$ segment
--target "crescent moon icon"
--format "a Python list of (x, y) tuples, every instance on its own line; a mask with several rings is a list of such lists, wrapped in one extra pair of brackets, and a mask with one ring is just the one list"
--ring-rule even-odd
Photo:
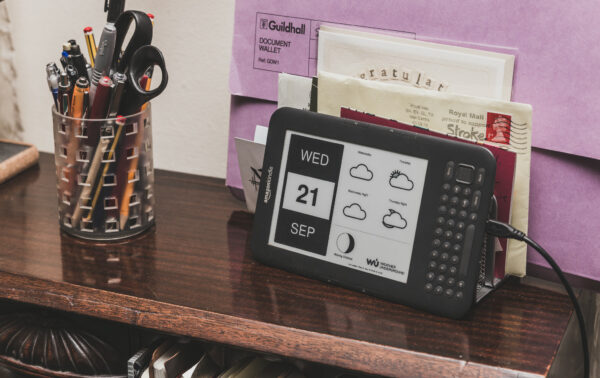
[(338, 236), (338, 237), (336, 241), (336, 245), (339, 251), (346, 254), (352, 252), (355, 246), (355, 242), (354, 238), (351, 234), (347, 233), (343, 233)]

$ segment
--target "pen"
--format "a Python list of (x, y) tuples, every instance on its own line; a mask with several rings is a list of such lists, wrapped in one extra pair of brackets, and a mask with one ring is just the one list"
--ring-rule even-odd
[(94, 98), (92, 108), (90, 115), (90, 119), (104, 119), (107, 114), (110, 96), (113, 83), (112, 80), (107, 76), (105, 76), (99, 81), (95, 97)]
[(46, 65), (47, 79), (49, 88), (53, 96), (56, 111), (59, 111), (58, 96), (58, 83), (60, 72), (58, 68), (55, 63), (51, 62)]
[(60, 62), (63, 67), (63, 69), (66, 69), (66, 66), (70, 64), (69, 56), (69, 52), (72, 45), (68, 42), (64, 42), (66, 43), (63, 43), (63, 49), (61, 52)]
[(84, 31), (84, 36), (85, 38), (88, 51), (89, 59), (91, 67), (93, 68), (95, 63), (95, 60), (97, 49), (94, 36), (92, 27), (87, 26), (83, 31)]
[(67, 66), (65, 69), (66, 72), (69, 77), (70, 82), (72, 83), (76, 83), (78, 79), (78, 75), (77, 71), (73, 65), (67, 65)]
[(71, 83), (68, 76), (64, 71), (60, 75), (60, 80), (58, 86), (58, 95), (59, 107), (58, 111), (64, 115), (68, 114), (70, 98), (71, 87)]
[[(106, 119), (108, 108), (112, 87), (112, 81), (107, 75), (99, 81), (88, 118), (96, 120), (99, 119)], [(90, 141), (96, 141), (101, 136), (100, 133), (101, 129), (97, 123), (96, 127), (93, 127), (88, 130), (88, 136)]]
[(114, 90), (111, 97), (109, 107), (107, 112), (108, 114), (107, 118), (113, 118), (117, 115), (123, 95), (127, 78), (125, 74), (116, 72), (118, 73), (113, 74), (112, 78), (114, 86)]
[(93, 101), (98, 83), (101, 77), (110, 73), (110, 69), (115, 51), (116, 37), (117, 31), (114, 24), (117, 19), (124, 9), (125, 4), (125, 0), (105, 0), (104, 11), (108, 12), (107, 17), (107, 22), (103, 29), (96, 53), (95, 63), (91, 80), (90, 95)]
[(86, 109), (85, 98), (85, 93), (89, 91), (89, 82), (85, 77), (80, 77), (76, 82), (73, 92), (71, 100), (71, 105), (69, 115), (74, 118), (82, 118)]
[(123, 13), (125, 6), (125, 0), (105, 0), (104, 8), (104, 12), (108, 12), (107, 17), (107, 22), (114, 23), (121, 13)]
[[(86, 106), (86, 97), (85, 93), (89, 91), (89, 81), (83, 77), (80, 77), (77, 81), (72, 93), (68, 115), (76, 119), (71, 121), (72, 128), (71, 129), (68, 136), (69, 141), (67, 147), (66, 166), (72, 172), (74, 172), (74, 167), (76, 163), (78, 142), (77, 137), (82, 134), (81, 123), (81, 119), (84, 114)], [(68, 192), (73, 193), (76, 186), (76, 179), (73, 174), (69, 179), (68, 183), (65, 184)]]
[(71, 45), (70, 56), (71, 63), (76, 70), (78, 77), (85, 77), (89, 80), (87, 76), (86, 62), (85, 58), (81, 53), (79, 45), (75, 43), (74, 45)]
[(104, 27), (98, 46), (94, 67), (92, 73), (90, 93), (93, 102), (93, 100), (98, 82), (101, 78), (109, 73), (110, 67), (113, 57), (116, 40), (116, 29), (113, 23), (107, 23)]

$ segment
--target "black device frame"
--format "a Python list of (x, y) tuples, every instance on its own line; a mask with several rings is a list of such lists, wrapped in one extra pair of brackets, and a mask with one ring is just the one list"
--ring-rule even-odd
[[(453, 318), (462, 318), (472, 306), (479, 277), (481, 251), (484, 239), (486, 222), (495, 180), (496, 161), (490, 151), (484, 147), (376, 125), (290, 108), (281, 108), (274, 112), (270, 121), (253, 229), (252, 244), (253, 256), (260, 262), (359, 291), (436, 314)], [(288, 130), (321, 137), (426, 159), (428, 163), (407, 282), (403, 283), (350, 268), (273, 246), (268, 243), (275, 206), (281, 206), (275, 200), (277, 191), (285, 137)], [(435, 295), (425, 291), (427, 267), (432, 246), (433, 235), (444, 178), (444, 171), (448, 160), (485, 169), (484, 184), (478, 188), (482, 193), (468, 265), (466, 277), (460, 277), (465, 283), (463, 299), (450, 298), (443, 295)]]

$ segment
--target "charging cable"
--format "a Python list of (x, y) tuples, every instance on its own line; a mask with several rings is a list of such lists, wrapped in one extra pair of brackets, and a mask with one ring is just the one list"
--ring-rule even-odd
[(569, 297), (573, 303), (578, 320), (583, 349), (584, 365), (584, 376), (589, 378), (589, 354), (587, 338), (583, 316), (579, 304), (571, 286), (565, 277), (562, 271), (551, 256), (537, 243), (522, 232), (507, 224), (493, 220), (488, 220), (486, 224), (486, 233), (497, 237), (515, 239), (524, 242), (533, 248), (547, 261), (557, 274), (567, 292)]

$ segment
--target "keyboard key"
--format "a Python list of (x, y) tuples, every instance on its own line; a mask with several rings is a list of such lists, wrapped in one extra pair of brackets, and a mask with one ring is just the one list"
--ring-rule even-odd
[(480, 168), (477, 172), (475, 176), (474, 184), (478, 186), (484, 185), (483, 184), (485, 179), (485, 170), (484, 168)]
[(453, 178), (454, 177), (454, 173), (455, 163), (451, 161), (449, 162), (448, 162), (444, 171), (444, 178), (445, 180), (449, 180)]

